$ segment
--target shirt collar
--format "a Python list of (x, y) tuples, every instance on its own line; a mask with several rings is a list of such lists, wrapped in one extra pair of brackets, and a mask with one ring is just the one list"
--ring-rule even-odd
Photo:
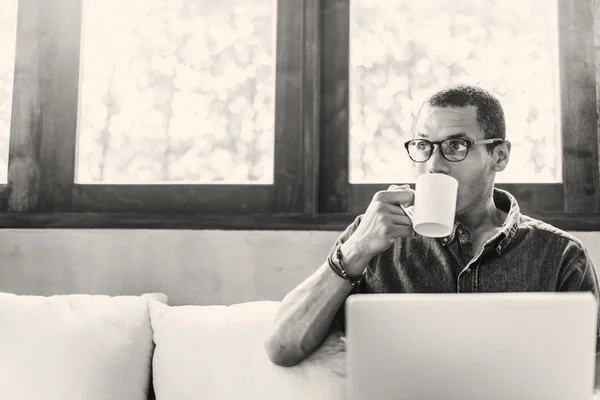
[[(515, 234), (521, 217), (519, 205), (514, 197), (508, 192), (502, 189), (494, 188), (493, 195), (494, 202), (497, 207), (507, 212), (507, 216), (497, 236), (496, 254), (500, 255), (510, 242)], [(462, 224), (458, 221), (455, 221), (451, 234), (440, 239), (443, 246), (448, 246), (455, 239), (457, 231)]]

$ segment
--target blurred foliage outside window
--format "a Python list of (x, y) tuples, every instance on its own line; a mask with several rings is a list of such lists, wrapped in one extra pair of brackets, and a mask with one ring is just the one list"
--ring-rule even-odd
[(481, 85), (498, 96), (504, 107), (507, 126), (507, 139), (512, 142), (511, 159), (507, 170), (497, 175), (497, 182), (522, 182), (541, 183), (562, 181), (557, 37), (558, 29), (556, 0), (485, 1), (485, 7), (480, 0), (431, 0), (409, 1), (383, 0), (351, 0), (350, 141), (350, 183), (414, 182), (415, 172), (402, 144), (411, 138), (415, 116), (424, 98), (449, 83), (472, 83)]
[(275, 34), (276, 0), (133, 0), (125, 2), (118, 0), (84, 0), (82, 39), (82, 69), (77, 154), (76, 183), (154, 183), (273, 184), (275, 65)]
[(16, 40), (17, 14), (17, 4), (18, 0), (2, 0), (0, 3), (0, 51), (2, 55), (0, 58), (0, 183), (7, 183), (8, 156), (12, 105), (13, 84)]
[[(76, 183), (273, 183), (276, 0), (161, 0), (103, 1), (85, 0), (76, 178)], [(410, 137), (416, 111), (427, 94), (451, 82), (478, 83), (496, 93), (504, 105), (507, 121), (507, 137), (513, 144), (509, 169), (497, 176), (497, 182), (561, 182), (560, 124), (556, 0), (487, 1), (485, 7), (473, 0), (432, 0), (410, 1), (380, 0), (351, 0), (350, 183), (414, 181), (413, 167), (401, 144)], [(15, 51), (17, 0), (0, 1), (0, 48), (5, 56), (0, 59), (0, 183), (6, 183)]]

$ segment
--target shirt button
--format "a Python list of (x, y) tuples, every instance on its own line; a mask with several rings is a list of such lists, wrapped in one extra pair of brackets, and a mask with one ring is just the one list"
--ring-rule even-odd
[(465, 272), (468, 274), (472, 273), (471, 272), (471, 268), (468, 268)]

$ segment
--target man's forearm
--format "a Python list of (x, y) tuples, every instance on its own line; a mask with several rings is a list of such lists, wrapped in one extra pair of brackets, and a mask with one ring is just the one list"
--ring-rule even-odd
[[(353, 286), (347, 281), (340, 277), (330, 268), (329, 263), (325, 262), (319, 269), (284, 298), (274, 322), (274, 328), (265, 343), (266, 348), (272, 361), (277, 364), (292, 365), (301, 361), (312, 353), (326, 337), (330, 327), (337, 312), (351, 292)], [(342, 258), (346, 272), (351, 277), (359, 277), (365, 269), (370, 259), (369, 255), (363, 252), (360, 245), (350, 238), (341, 247)]]
[(337, 311), (351, 291), (352, 285), (338, 276), (329, 268), (328, 263), (324, 263), (319, 270), (286, 296), (281, 303), (279, 312), (275, 319), (273, 329), (266, 341), (265, 345), (270, 358), (275, 364), (287, 366), (294, 365), (310, 355), (325, 338)]

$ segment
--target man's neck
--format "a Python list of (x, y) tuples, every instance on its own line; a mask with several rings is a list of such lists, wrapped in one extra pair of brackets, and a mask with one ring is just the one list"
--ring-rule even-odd
[(494, 202), (492, 193), (490, 193), (481, 201), (477, 202), (475, 206), (471, 208), (461, 215), (457, 215), (457, 220), (464, 224), (472, 234), (483, 234), (486, 232), (494, 230), (502, 226), (506, 218), (507, 213), (497, 208)]

